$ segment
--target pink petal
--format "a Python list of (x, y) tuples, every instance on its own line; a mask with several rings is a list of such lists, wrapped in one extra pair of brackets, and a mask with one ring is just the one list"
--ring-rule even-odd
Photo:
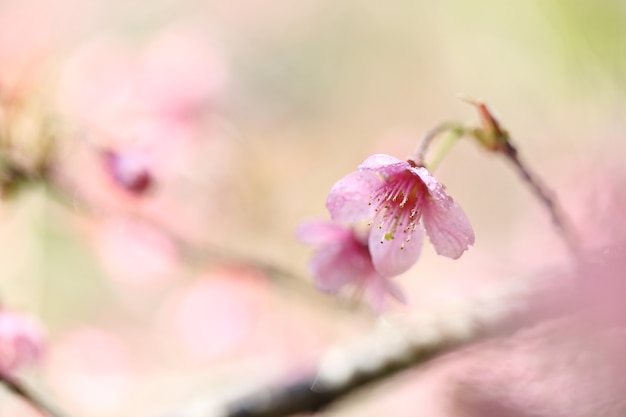
[(351, 231), (338, 224), (320, 220), (314, 220), (301, 223), (296, 230), (296, 237), (303, 243), (308, 245), (319, 246), (330, 244), (346, 239), (350, 235)]
[(378, 313), (382, 313), (385, 309), (387, 304), (387, 296), (390, 295), (398, 301), (404, 304), (407, 302), (404, 294), (400, 287), (393, 281), (389, 278), (384, 278), (377, 274), (371, 277), (366, 285), (364, 292), (364, 297), (373, 310)]
[(468, 218), (463, 211), (445, 191), (442, 185), (424, 168), (412, 168), (412, 171), (420, 177), (427, 188), (430, 196), (423, 204), (423, 223), (427, 234), (437, 253), (453, 259), (459, 258), (463, 252), (474, 244), (474, 233)]
[(373, 211), (373, 207), (369, 204), (372, 191), (381, 186), (381, 181), (374, 175), (368, 172), (362, 172), (356, 171), (346, 176), (337, 182), (332, 188), (326, 201), (326, 205), (331, 217), (334, 221), (345, 222), (355, 222), (369, 218)]
[(385, 180), (389, 177), (398, 174), (411, 168), (408, 162), (400, 160), (391, 156), (382, 154), (378, 154), (368, 157), (358, 168), (363, 171), (375, 172), (380, 177)]
[(423, 208), (423, 223), (427, 234), (437, 253), (444, 256), (454, 259), (459, 258), (463, 252), (474, 244), (474, 233), (467, 217), (461, 207), (443, 192), (443, 198), (439, 199), (427, 199)]
[(449, 198), (445, 192), (441, 183), (429, 173), (427, 169), (422, 167), (417, 168), (411, 168), (411, 171), (419, 176), (422, 181), (427, 188), (430, 194), (433, 199), (444, 199)]
[(396, 232), (396, 237), (388, 241), (384, 235), (389, 231), (384, 227), (372, 227), (369, 238), (369, 248), (374, 266), (378, 273), (385, 277), (392, 277), (405, 272), (412, 267), (420, 256), (423, 239), (422, 231), (418, 228), (412, 233), (411, 238), (407, 243), (404, 234), (400, 231)]
[[(356, 254), (350, 252), (346, 252), (340, 244), (324, 248), (315, 253), (309, 265), (311, 273), (315, 280), (316, 287), (321, 291), (332, 293), (337, 293), (344, 285), (353, 284), (357, 285), (362, 280), (362, 268), (355, 268), (355, 260), (358, 264), (358, 260), (353, 259)], [(370, 264), (369, 269), (373, 268)]]

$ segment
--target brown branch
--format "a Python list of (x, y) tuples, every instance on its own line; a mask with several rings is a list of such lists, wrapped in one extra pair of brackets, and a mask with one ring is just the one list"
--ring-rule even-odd
[(553, 192), (546, 187), (541, 181), (520, 158), (517, 150), (508, 140), (505, 147), (500, 153), (512, 164), (524, 181), (530, 188), (532, 192), (546, 209), (548, 210), (551, 220), (557, 231), (566, 243), (569, 249), (574, 256), (578, 255), (580, 251), (579, 242), (572, 225)]
[(170, 415), (181, 417), (281, 417), (306, 413), (315, 413), (326, 409), (367, 387), (384, 381), (404, 371), (424, 365), (432, 359), (476, 342), (509, 335), (520, 329), (544, 320), (560, 316), (568, 311), (566, 306), (572, 305), (561, 301), (572, 296), (569, 280), (549, 280), (550, 285), (544, 282), (544, 275), (536, 279), (508, 282), (499, 288), (491, 288), (483, 294), (441, 312), (405, 318), (378, 328), (371, 334), (349, 345), (331, 350), (315, 372), (275, 387), (262, 389), (253, 394), (201, 413), (175, 413)]

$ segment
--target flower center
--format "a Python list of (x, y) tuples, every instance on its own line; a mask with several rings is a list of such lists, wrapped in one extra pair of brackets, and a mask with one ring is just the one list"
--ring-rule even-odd
[(397, 234), (401, 231), (404, 241), (400, 244), (400, 249), (404, 249), (404, 244), (410, 240), (417, 227), (421, 214), (420, 206), (424, 198), (424, 186), (420, 179), (407, 170), (386, 178), (383, 184), (371, 194), (369, 204), (375, 207), (375, 214), (370, 225), (374, 222), (378, 223), (377, 227), (385, 232), (381, 239), (381, 243), (395, 239)]

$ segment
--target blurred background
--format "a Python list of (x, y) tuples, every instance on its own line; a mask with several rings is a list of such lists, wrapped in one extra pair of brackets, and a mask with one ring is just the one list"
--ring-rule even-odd
[[(393, 1), (271, 0), (195, 1), (1, 0), (0, 5), (0, 124), (4, 153), (29, 168), (43, 161), (50, 167), (43, 178), (6, 194), (0, 208), (0, 291), (3, 306), (37, 315), (48, 330), (48, 347), (41, 364), (20, 374), (62, 408), (77, 416), (156, 416), (309, 370), (329, 345), (355, 337), (372, 326), (375, 316), (351, 302), (317, 295), (306, 267), (312, 250), (296, 242), (294, 230), (302, 219), (328, 218), (324, 204), (329, 188), (372, 153), (387, 153), (403, 159), (413, 152), (425, 132), (447, 119), (477, 125), (476, 110), (458, 99), (463, 95), (485, 101), (510, 132), (524, 159), (560, 197), (587, 245), (603, 244), (621, 235), (626, 83), (626, 3), (616, 0), (439, 1)], [(461, 140), (436, 173), (471, 219), (476, 235), (476, 246), (457, 261), (437, 257), (428, 242), (416, 267), (397, 280), (407, 293), (408, 304), (389, 307), (395, 313), (421, 311), (463, 297), (494, 281), (510, 279), (558, 264), (566, 253), (550, 226), (548, 218), (506, 163)], [(368, 410), (347, 407), (336, 414), (379, 415), (381, 410), (409, 416), (407, 386), (393, 389), (405, 402), (383, 402), (388, 391), (367, 398)], [(35, 415), (19, 401), (4, 393), (0, 411), (7, 415)], [(273, 273), (267, 265), (294, 272), (295, 277)]]

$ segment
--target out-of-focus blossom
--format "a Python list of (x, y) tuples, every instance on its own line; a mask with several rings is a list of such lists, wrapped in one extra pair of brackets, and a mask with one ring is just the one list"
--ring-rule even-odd
[[(72, 169), (90, 172), (100, 169), (98, 175), (109, 179), (108, 183), (132, 196), (143, 195), (145, 190), (158, 185), (159, 196), (151, 195), (155, 200), (169, 193), (171, 197), (182, 189), (180, 182), (182, 178), (195, 180), (201, 169), (221, 172), (223, 158), (215, 158), (211, 164), (206, 164), (206, 157), (222, 154), (230, 148), (218, 140), (220, 129), (215, 109), (227, 80), (227, 70), (221, 55), (205, 33), (193, 25), (177, 24), (166, 28), (143, 45), (133, 45), (122, 37), (102, 35), (93, 38), (79, 47), (62, 68), (56, 100), (65, 123), (73, 128), (78, 143), (67, 145), (69, 154), (82, 146), (97, 154), (96, 161), (88, 161), (89, 166)], [(113, 154), (100, 158), (101, 149), (112, 150)], [(119, 196), (110, 186), (104, 194)], [(211, 184), (220, 182), (207, 180), (203, 174), (201, 181)], [(92, 195), (99, 190), (86, 190)], [(87, 182), (87, 176), (78, 180)]]
[(344, 227), (334, 223), (322, 221), (311, 221), (300, 226), (297, 232), (298, 238), (304, 243), (317, 246), (317, 250), (310, 263), (311, 272), (315, 279), (317, 288), (327, 293), (336, 293), (345, 287), (352, 287), (363, 291), (365, 297), (376, 311), (381, 311), (384, 307), (386, 295), (390, 295), (400, 301), (404, 301), (404, 297), (399, 287), (387, 276), (381, 275), (374, 267), (367, 242), (367, 237), (361, 236), (353, 229)]
[(181, 348), (185, 357), (196, 363), (221, 359), (240, 352), (247, 347), (246, 342), (251, 336), (260, 319), (264, 302), (265, 290), (263, 280), (257, 275), (242, 271), (233, 270), (208, 274), (185, 287), (167, 299), (162, 311), (158, 316), (158, 325), (163, 327), (160, 333), (168, 335), (164, 341), (168, 344), (174, 343), (176, 350), (176, 356), (180, 357)]
[(10, 100), (18, 97), (28, 89), (41, 74), (42, 70), (54, 49), (63, 29), (67, 29), (68, 25), (60, 24), (59, 17), (49, 2), (26, 1), (4, 1), (0, 6), (0, 63), (0, 97), (4, 100)]
[(72, 330), (58, 339), (51, 347), (47, 368), (47, 375), (56, 393), (68, 403), (90, 415), (98, 416), (115, 415), (127, 400), (131, 399), (137, 376), (137, 362), (123, 340), (103, 330), (93, 327), (81, 327)]
[(156, 229), (145, 224), (123, 219), (113, 219), (108, 221), (97, 223), (94, 237), (98, 255), (100, 256), (104, 268), (113, 281), (125, 289), (136, 288), (140, 289), (144, 292), (148, 290), (161, 288), (172, 280), (177, 270), (178, 255), (174, 246), (170, 240)]
[(469, 221), (463, 211), (444, 190), (442, 185), (424, 168), (406, 161), (401, 161), (389, 155), (379, 154), (367, 158), (357, 171), (348, 175), (335, 184), (331, 190), (326, 205), (334, 221), (353, 222), (369, 219), (372, 229), (369, 238), (369, 247), (376, 270), (384, 276), (395, 276), (408, 270), (418, 260), (421, 250), (423, 237), (419, 222), (423, 219), (423, 226), (438, 254), (456, 259), (474, 243), (474, 234)]
[(163, 31), (145, 48), (136, 65), (138, 98), (162, 117), (167, 117), (182, 123), (195, 120), (202, 115), (202, 111), (210, 107), (220, 95), (227, 82), (228, 74), (225, 63), (214, 45), (207, 42), (207, 36), (192, 26), (176, 25)]
[(205, 36), (194, 28), (181, 25), (169, 28), (160, 33), (142, 49), (132, 48), (123, 39), (107, 36), (95, 38), (83, 45), (70, 59), (62, 72), (58, 95), (58, 104), (63, 113), (78, 122), (109, 134), (126, 130), (128, 126), (147, 118), (160, 120), (164, 123), (182, 124), (189, 126), (200, 121), (203, 115), (202, 111), (215, 102), (226, 82), (227, 74), (224, 62)]
[(0, 372), (10, 375), (22, 366), (32, 363), (40, 359), (43, 351), (44, 343), (44, 331), (40, 324), (32, 317), (3, 309), (0, 309)]

